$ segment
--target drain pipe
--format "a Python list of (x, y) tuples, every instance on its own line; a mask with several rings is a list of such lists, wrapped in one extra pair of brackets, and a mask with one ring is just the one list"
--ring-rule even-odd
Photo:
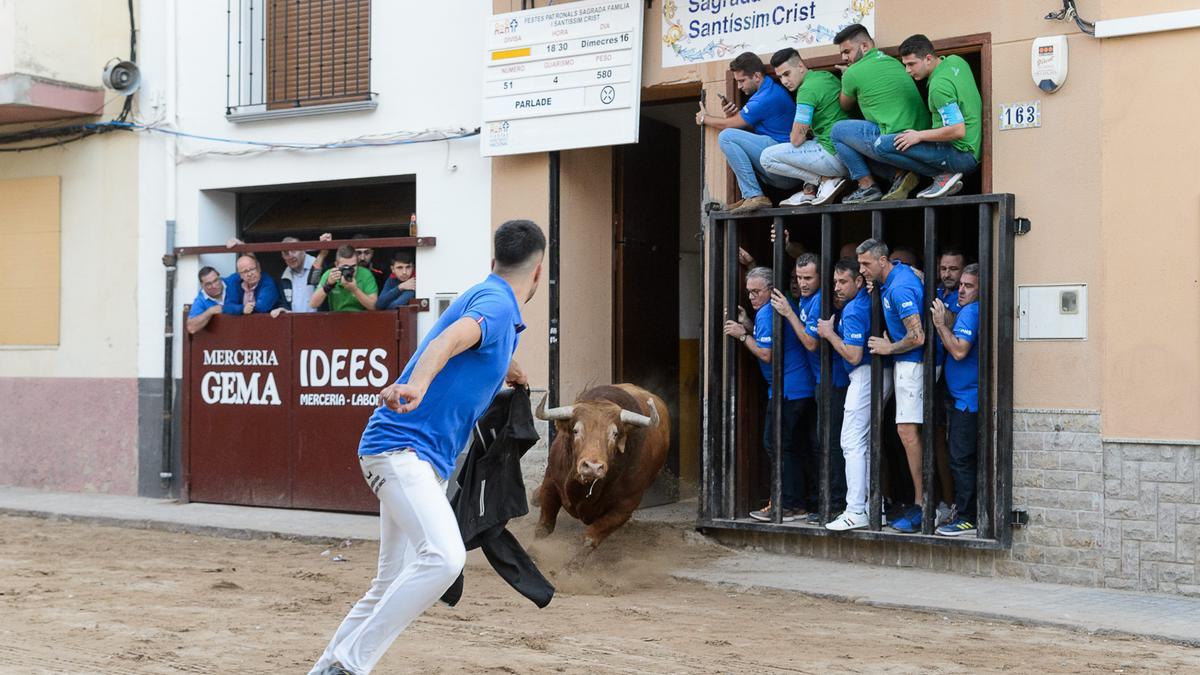
[(163, 389), (162, 434), (160, 480), (164, 492), (168, 494), (174, 477), (171, 456), (173, 441), (174, 398), (173, 359), (174, 290), (177, 267), (177, 259), (174, 253), (176, 224), (174, 220), (167, 220), (166, 225), (167, 252), (162, 258), (165, 269), (164, 354)]
[[(160, 480), (164, 496), (169, 496), (175, 475), (172, 464), (174, 408), (173, 346), (174, 342), (174, 298), (178, 260), (175, 254), (176, 238), (177, 172), (178, 137), (172, 136), (164, 140), (163, 157), (165, 176), (165, 252), (163, 259), (165, 274), (164, 350), (162, 428)], [(164, 99), (163, 122), (167, 127), (175, 128), (177, 109), (177, 0), (170, 0), (164, 4), (165, 41), (164, 68)]]

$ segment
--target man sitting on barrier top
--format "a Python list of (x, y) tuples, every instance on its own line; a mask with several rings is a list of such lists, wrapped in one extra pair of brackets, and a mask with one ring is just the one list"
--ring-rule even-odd
[(391, 266), (391, 273), (378, 297), (377, 308), (387, 310), (394, 309), (408, 305), (415, 297), (415, 264), (413, 252), (409, 250), (400, 250), (395, 253)]
[(725, 117), (708, 116), (702, 105), (695, 118), (697, 125), (708, 126), (721, 130), (718, 138), (719, 146), (736, 178), (743, 199), (726, 207), (732, 213), (744, 213), (772, 206), (771, 200), (763, 194), (759, 179), (782, 189), (793, 190), (802, 184), (798, 179), (767, 173), (760, 162), (760, 154), (769, 147), (789, 141), (795, 107), (792, 98), (786, 90), (767, 75), (764, 64), (755, 53), (745, 52), (736, 57), (729, 65), (740, 90), (751, 98), (739, 111), (731, 102), (725, 101), (722, 107)]
[(259, 261), (253, 254), (245, 253), (238, 256), (236, 263), (236, 272), (225, 279), (228, 294), (224, 309), (225, 313), (241, 314), (268, 313), (276, 307), (279, 301), (278, 287), (271, 277), (262, 275)]
[(205, 328), (212, 317), (225, 311), (224, 306), (226, 302), (227, 289), (224, 281), (212, 266), (204, 266), (199, 271), (198, 276), (201, 288), (191, 306), (186, 322), (186, 329), (189, 334), (194, 334)]
[(962, 176), (977, 169), (981, 155), (982, 129), (982, 99), (972, 71), (966, 61), (957, 55), (938, 57), (931, 41), (925, 35), (917, 34), (905, 39), (899, 49), (902, 63), (914, 80), (928, 80), (928, 102), (932, 128), (923, 131), (911, 129), (879, 139), (879, 154), (882, 161), (933, 178), (933, 184), (918, 194), (921, 199), (954, 195), (962, 189)]
[[(923, 130), (930, 126), (925, 104), (914, 82), (900, 62), (877, 49), (868, 31), (858, 23), (842, 30), (834, 39), (847, 66), (842, 79), (840, 102), (844, 109), (851, 110), (857, 103), (865, 120), (843, 120), (834, 124), (830, 134), (838, 156), (846, 165), (851, 179), (858, 182), (858, 189), (843, 199), (843, 203), (859, 203), (880, 200), (906, 199), (918, 180), (913, 172), (887, 163), (881, 154), (883, 139), (906, 130)], [(890, 181), (890, 187), (885, 195), (877, 186), (872, 173)]]
[[(837, 157), (829, 133), (833, 124), (849, 117), (839, 104), (840, 82), (833, 74), (823, 71), (809, 71), (796, 49), (786, 48), (776, 52), (771, 59), (771, 63), (785, 88), (795, 92), (795, 113), (789, 142), (774, 145), (762, 151), (760, 161), (765, 170), (773, 174), (804, 181), (804, 189), (781, 202), (779, 206), (820, 205), (831, 201), (845, 183), (846, 167)], [(813, 139), (806, 138), (811, 131)]]
[(319, 308), (328, 296), (330, 310), (336, 312), (375, 310), (377, 294), (378, 289), (373, 275), (369, 270), (358, 265), (358, 260), (354, 247), (344, 244), (337, 250), (334, 267), (324, 273), (310, 301), (310, 307)]

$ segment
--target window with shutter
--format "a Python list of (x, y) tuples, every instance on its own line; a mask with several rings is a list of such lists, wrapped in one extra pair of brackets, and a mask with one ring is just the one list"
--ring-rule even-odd
[(370, 99), (370, 0), (269, 0), (267, 11), (266, 51), (268, 59), (266, 90), (268, 111), (366, 100)]

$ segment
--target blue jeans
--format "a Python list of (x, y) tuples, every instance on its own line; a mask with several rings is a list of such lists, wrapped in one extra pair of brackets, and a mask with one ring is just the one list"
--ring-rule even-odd
[(767, 173), (760, 161), (760, 156), (765, 149), (779, 143), (770, 137), (741, 129), (726, 129), (721, 131), (718, 137), (719, 145), (736, 177), (743, 198), (747, 199), (763, 195), (758, 178), (771, 185), (787, 190), (796, 189), (801, 181)]
[(967, 174), (975, 170), (978, 164), (973, 154), (956, 149), (951, 143), (937, 142), (922, 142), (903, 151), (896, 150), (894, 144), (895, 134), (887, 134), (879, 137), (876, 141), (875, 155), (884, 163), (925, 176), (932, 177), (942, 174), (951, 174), (956, 173)]
[(833, 125), (830, 134), (838, 156), (848, 169), (851, 179), (858, 180), (872, 174), (884, 177), (890, 182), (898, 171), (895, 167), (883, 162), (879, 154), (878, 141), (881, 136), (880, 128), (875, 123), (863, 120), (842, 120)]
[(815, 140), (807, 140), (797, 148), (789, 142), (776, 144), (764, 150), (760, 156), (761, 165), (770, 174), (803, 180), (807, 184), (816, 185), (822, 177), (846, 176), (846, 169), (843, 163)]

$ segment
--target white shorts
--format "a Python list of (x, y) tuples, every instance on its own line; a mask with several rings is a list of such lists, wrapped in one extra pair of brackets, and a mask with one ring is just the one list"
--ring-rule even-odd
[(896, 399), (896, 424), (903, 424), (908, 423), (915, 424), (922, 424), (924, 409), (924, 392), (923, 363), (906, 361), (895, 361), (894, 366), (894, 388)]

